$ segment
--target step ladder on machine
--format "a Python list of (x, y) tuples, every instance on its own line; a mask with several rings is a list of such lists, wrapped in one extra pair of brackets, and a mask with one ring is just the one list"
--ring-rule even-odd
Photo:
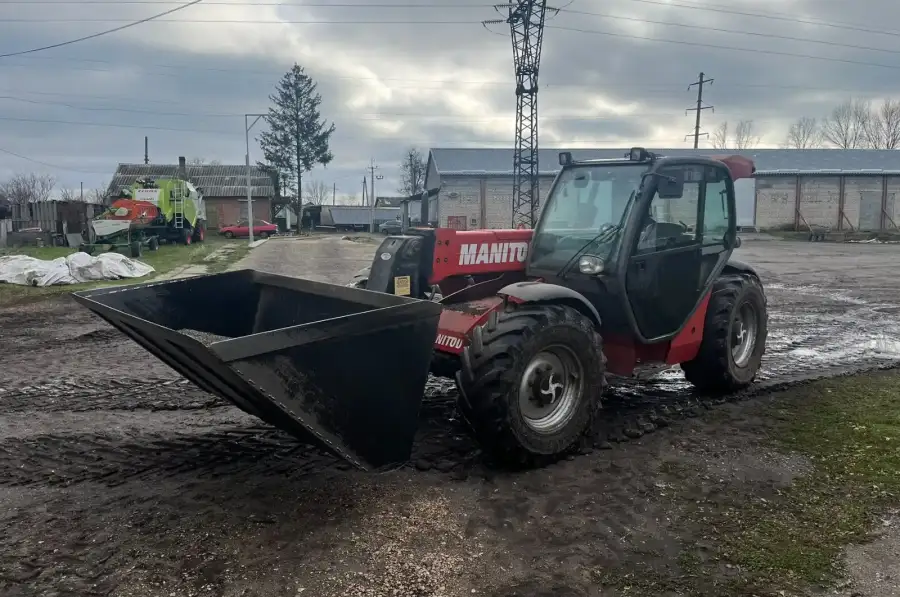
[(184, 227), (184, 205), (185, 199), (183, 185), (176, 185), (173, 191), (172, 197), (172, 201), (174, 213), (174, 226), (176, 229), (180, 229)]

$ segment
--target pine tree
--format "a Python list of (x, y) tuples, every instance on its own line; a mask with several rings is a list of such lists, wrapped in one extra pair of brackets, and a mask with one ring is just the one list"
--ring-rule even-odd
[(273, 168), (282, 174), (283, 192), (286, 196), (289, 189), (294, 190), (290, 202), (295, 212), (302, 219), (302, 204), (303, 174), (310, 171), (318, 164), (325, 166), (334, 159), (329, 147), (330, 137), (335, 129), (334, 124), (326, 125), (319, 111), (322, 99), (317, 90), (317, 85), (297, 63), (277, 83), (275, 94), (268, 96), (272, 104), (265, 119), (269, 129), (260, 134), (258, 140), (268, 168)]

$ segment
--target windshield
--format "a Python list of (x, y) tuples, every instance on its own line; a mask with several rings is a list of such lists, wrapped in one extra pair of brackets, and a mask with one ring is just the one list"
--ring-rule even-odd
[(591, 254), (605, 259), (609, 257), (619, 240), (621, 224), (630, 203), (640, 186), (642, 177), (648, 168), (647, 164), (630, 164), (608, 165), (575, 166), (565, 170), (561, 173), (546, 202), (543, 215), (534, 234), (532, 266), (541, 269), (562, 269), (587, 243), (596, 244), (590, 250)]

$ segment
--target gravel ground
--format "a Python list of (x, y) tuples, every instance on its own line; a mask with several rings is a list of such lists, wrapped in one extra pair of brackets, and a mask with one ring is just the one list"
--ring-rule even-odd
[[(729, 424), (696, 417), (713, 403), (689, 394), (678, 372), (668, 372), (647, 384), (617, 386), (607, 403), (605, 421), (597, 429), (594, 448), (544, 469), (514, 474), (485, 469), (454, 417), (452, 384), (437, 379), (429, 383), (413, 460), (407, 468), (380, 475), (365, 475), (308, 446), (301, 445), (182, 380), (161, 362), (68, 299), (0, 311), (0, 340), (5, 349), (0, 386), (0, 595), (119, 595), (140, 597), (204, 595), (428, 597), (474, 595), (549, 597), (604, 595), (591, 574), (635, 560), (671, 568), (683, 546), (697, 538), (671, 532), (671, 515), (659, 499), (659, 467), (675, 458), (705, 466), (710, 474), (733, 476), (748, 487), (790, 482), (808, 463), (754, 449), (752, 401), (727, 406), (733, 413)], [(771, 309), (769, 349), (757, 393), (812, 377), (892, 364), (900, 359), (900, 281), (893, 273), (900, 245), (844, 245), (747, 240), (737, 256), (756, 265), (763, 276)], [(370, 261), (377, 245), (328, 236), (291, 240), (270, 240), (238, 265), (343, 284)], [(879, 556), (856, 550), (857, 570), (877, 569)], [(897, 532), (887, 534), (885, 554), (897, 549)]]

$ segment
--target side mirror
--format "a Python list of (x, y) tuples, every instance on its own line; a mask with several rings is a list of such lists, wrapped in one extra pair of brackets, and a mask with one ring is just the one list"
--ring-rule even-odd
[(573, 160), (572, 161), (572, 156), (571, 152), (560, 152), (558, 158), (559, 156), (559, 166), (566, 166), (571, 164)]
[(683, 197), (684, 191), (684, 175), (683, 171), (678, 170), (670, 172), (658, 173), (657, 194), (660, 199), (677, 199)]
[(742, 244), (741, 238), (735, 234), (733, 237), (726, 233), (724, 240), (724, 245), (727, 250), (731, 250), (739, 248)]

